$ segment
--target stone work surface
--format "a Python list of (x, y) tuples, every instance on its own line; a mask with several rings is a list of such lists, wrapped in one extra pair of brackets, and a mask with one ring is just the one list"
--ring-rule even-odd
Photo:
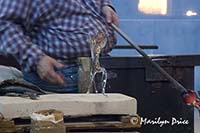
[(118, 114), (133, 115), (137, 113), (137, 103), (136, 99), (122, 94), (117, 94), (111, 93), (113, 94), (105, 94), (108, 96), (105, 96), (101, 94), (54, 94), (44, 95), (40, 96), (39, 100), (32, 100), (27, 98), (13, 97), (8, 97), (4, 96), (0, 97), (0, 112), (5, 118), (9, 118), (28, 117), (34, 112), (40, 111), (41, 110), (54, 109), (59, 110), (63, 112), (65, 116), (80, 116), (93, 115)]

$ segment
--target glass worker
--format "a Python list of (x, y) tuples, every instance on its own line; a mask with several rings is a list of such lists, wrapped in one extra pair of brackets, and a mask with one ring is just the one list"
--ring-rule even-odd
[(90, 50), (90, 46), (88, 40), (88, 35), (94, 35), (98, 32), (105, 32), (107, 39), (107, 43), (102, 52), (101, 55), (106, 55), (116, 43), (116, 39), (114, 35), (114, 32), (108, 23), (113, 23), (118, 26), (118, 18), (110, 1), (111, 0), (0, 0), (0, 51), (1, 51), (7, 54), (11, 54), (17, 59), (26, 80), (37, 85), (47, 91), (70, 93), (77, 92), (77, 74), (78, 68), (76, 61), (78, 57), (89, 57), (91, 53)]

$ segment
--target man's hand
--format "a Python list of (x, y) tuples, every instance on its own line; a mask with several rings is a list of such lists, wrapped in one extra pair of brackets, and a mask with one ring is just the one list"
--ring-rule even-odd
[(103, 5), (102, 12), (105, 16), (108, 23), (114, 23), (117, 27), (119, 23), (118, 21), (118, 17), (115, 11), (109, 6), (104, 6)]
[(45, 55), (45, 56), (42, 57), (39, 62), (37, 66), (37, 72), (41, 79), (45, 80), (46, 81), (54, 84), (63, 85), (65, 84), (64, 80), (64, 76), (56, 72), (55, 73), (55, 68), (60, 68), (64, 67), (64, 65), (58, 62), (54, 59), (50, 57)]

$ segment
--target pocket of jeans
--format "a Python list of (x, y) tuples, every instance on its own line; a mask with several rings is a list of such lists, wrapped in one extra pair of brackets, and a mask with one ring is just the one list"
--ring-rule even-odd
[(23, 72), (24, 79), (27, 81), (37, 85), (38, 84), (42, 83), (43, 82), (41, 78), (35, 73), (29, 73)]
[(77, 86), (78, 82), (78, 74), (72, 74), (70, 75), (65, 75), (65, 81), (67, 86), (69, 87), (73, 86)]
[(57, 72), (61, 74), (65, 77), (65, 81), (67, 85), (70, 84), (77, 84), (78, 80), (78, 67), (76, 66), (72, 66), (74, 67), (66, 67), (56, 70)]

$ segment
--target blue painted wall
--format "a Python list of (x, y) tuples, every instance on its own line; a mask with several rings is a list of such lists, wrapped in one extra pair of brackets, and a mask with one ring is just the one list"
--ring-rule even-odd
[[(159, 50), (146, 50), (147, 53), (160, 54), (200, 54), (200, 36), (200, 23), (200, 11), (199, 4), (200, 6), (200, 1), (196, 0), (168, 0), (168, 13), (166, 16), (156, 15), (146, 15), (138, 11), (137, 4), (138, 6), (138, 0), (111, 0), (116, 9), (119, 16), (120, 22), (120, 28), (137, 44), (154, 44), (159, 46)], [(136, 54), (138, 53), (129, 50), (123, 51), (116, 50), (112, 52), (112, 55), (129, 55)], [(199, 13), (199, 15), (189, 17), (184, 15), (187, 10), (192, 10)], [(118, 37), (118, 44), (127, 44), (122, 38)]]

